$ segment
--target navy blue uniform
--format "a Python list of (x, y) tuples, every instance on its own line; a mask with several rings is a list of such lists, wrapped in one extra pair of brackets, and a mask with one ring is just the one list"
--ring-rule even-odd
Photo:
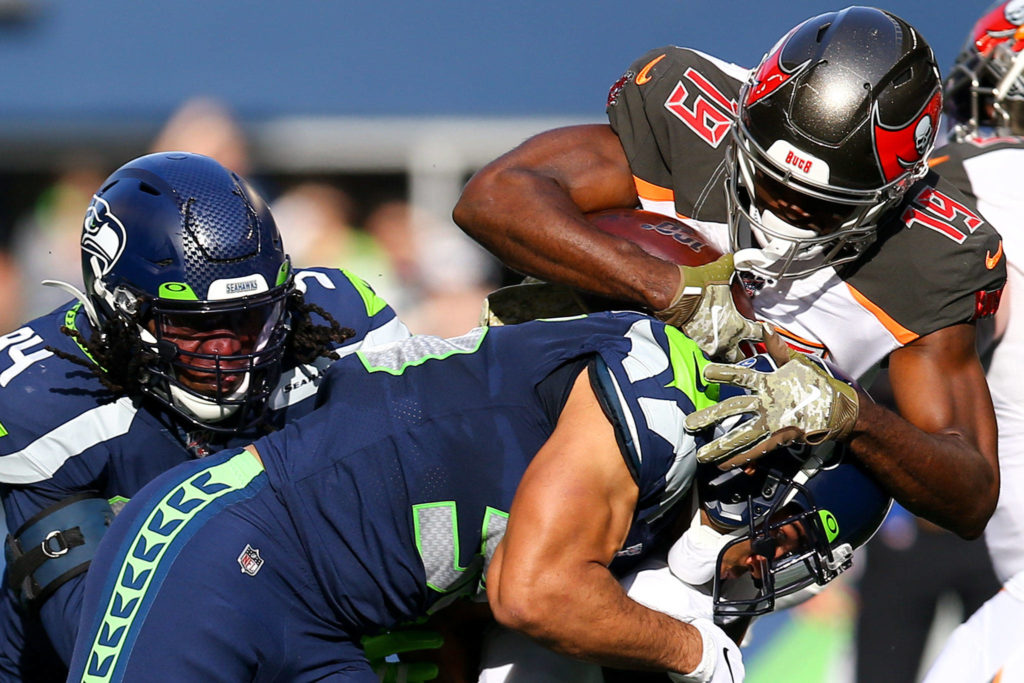
[[(59, 330), (63, 324), (89, 334), (87, 319), (79, 304), (69, 304), (0, 338), (0, 487), (8, 528), (14, 533), (40, 511), (73, 495), (91, 491), (106, 499), (129, 498), (159, 474), (198, 455), (253, 441), (259, 434), (238, 435), (229, 439), (198, 431), (187, 433), (155, 404), (121, 397), (115, 401), (94, 375), (47, 350), (48, 345), (84, 357), (86, 352)], [(12, 591), (6, 590), (0, 610), (0, 673), (9, 678), (43, 679), (53, 674), (32, 669), (40, 661), (56, 659), (45, 641), (44, 628), (62, 660), (69, 661), (77, 624), (82, 591), (81, 575), (60, 586), (39, 608), (21, 609)], [(341, 270), (320, 268), (296, 271), (295, 278), (307, 301), (318, 305), (355, 332), (341, 353), (409, 336), (392, 309), (360, 279)], [(330, 359), (319, 359), (311, 365), (286, 366), (279, 384), (269, 400), (268, 426), (275, 429), (313, 409), (316, 387)], [(28, 646), (22, 642), (28, 630)]]
[(552, 433), (573, 381), (584, 368), (615, 430), (622, 455), (639, 488), (637, 512), (620, 560), (643, 558), (686, 497), (694, 472), (697, 441), (683, 429), (684, 415), (714, 402), (720, 388), (698, 380), (706, 358), (681, 332), (640, 314), (619, 312), (472, 331), (461, 338), (414, 337), (402, 343), (358, 353), (333, 364), (320, 391), (321, 406), (311, 414), (256, 442), (263, 465), (246, 452), (228, 451), (174, 470), (147, 487), (114, 523), (89, 576), (83, 625), (72, 665), (72, 680), (376, 680), (357, 646), (359, 635), (402, 623), (441, 608), (454, 597), (478, 591), (488, 563), (504, 533), (512, 498), (530, 461)]

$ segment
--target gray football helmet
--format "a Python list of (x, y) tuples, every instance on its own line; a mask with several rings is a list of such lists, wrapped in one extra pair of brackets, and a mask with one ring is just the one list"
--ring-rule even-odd
[(941, 107), (941, 81), (931, 48), (911, 25), (886, 11), (864, 7), (851, 7), (813, 17), (791, 30), (769, 51), (741, 89), (738, 119), (733, 128), (728, 163), (727, 197), (734, 252), (750, 246), (759, 252), (754, 260), (737, 257), (737, 267), (770, 279), (798, 277), (857, 258), (874, 239), (879, 220), (927, 170), (927, 158), (933, 148)]

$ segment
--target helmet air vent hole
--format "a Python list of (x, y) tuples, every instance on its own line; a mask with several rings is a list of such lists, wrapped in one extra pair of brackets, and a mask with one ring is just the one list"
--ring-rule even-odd
[(893, 81), (893, 84), (897, 86), (901, 85), (911, 80), (912, 76), (912, 69), (908, 69), (896, 76)]
[(144, 192), (151, 195), (156, 196), (160, 196), (161, 192), (150, 184), (143, 182), (139, 182), (139, 189)]
[(816, 36), (816, 42), (821, 43), (823, 40), (825, 34), (831, 26), (831, 22), (820, 27)]

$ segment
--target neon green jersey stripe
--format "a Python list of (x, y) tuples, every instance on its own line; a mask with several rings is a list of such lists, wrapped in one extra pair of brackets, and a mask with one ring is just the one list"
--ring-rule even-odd
[(150, 512), (130, 545), (130, 549), (118, 573), (117, 583), (107, 604), (86, 663), (82, 681), (97, 683), (109, 681), (118, 664), (118, 660), (136, 618), (140, 617), (138, 608), (145, 598), (157, 568), (177, 536), (183, 532), (187, 524), (218, 499), (248, 486), (264, 469), (261, 463), (247, 451), (242, 451), (226, 461), (196, 473), (170, 491)]

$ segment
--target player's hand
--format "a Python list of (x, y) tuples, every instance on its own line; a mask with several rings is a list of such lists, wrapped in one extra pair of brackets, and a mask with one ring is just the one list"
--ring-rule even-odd
[(687, 621), (700, 632), (703, 644), (702, 659), (695, 670), (687, 674), (668, 672), (669, 679), (677, 683), (741, 683), (745, 677), (745, 670), (739, 648), (724, 631), (708, 619), (698, 618)]
[(436, 664), (429, 662), (387, 661), (389, 656), (419, 651), (439, 649), (443, 644), (443, 637), (436, 631), (422, 629), (395, 630), (374, 636), (363, 636), (362, 643), (367, 659), (382, 683), (396, 683), (400, 681), (415, 683), (436, 679), (439, 672)]
[(732, 295), (730, 281), (734, 273), (733, 255), (727, 254), (710, 263), (695, 267), (680, 265), (680, 284), (670, 306), (655, 312), (655, 316), (667, 323), (678, 327), (702, 349), (710, 358), (730, 362), (737, 362), (744, 357), (738, 346), (742, 340), (763, 341), (765, 333), (763, 325), (744, 317), (736, 308)]
[(762, 373), (743, 366), (712, 363), (705, 367), (703, 374), (707, 381), (737, 385), (752, 390), (750, 395), (733, 397), (687, 416), (685, 424), (688, 431), (698, 431), (733, 416), (748, 414), (752, 417), (698, 450), (697, 458), (700, 463), (717, 463), (721, 469), (743, 465), (758, 458), (776, 448), (796, 442), (814, 445), (830, 440), (842, 439), (850, 433), (860, 411), (857, 391), (802, 354), (790, 351), (788, 362), (771, 373)]

